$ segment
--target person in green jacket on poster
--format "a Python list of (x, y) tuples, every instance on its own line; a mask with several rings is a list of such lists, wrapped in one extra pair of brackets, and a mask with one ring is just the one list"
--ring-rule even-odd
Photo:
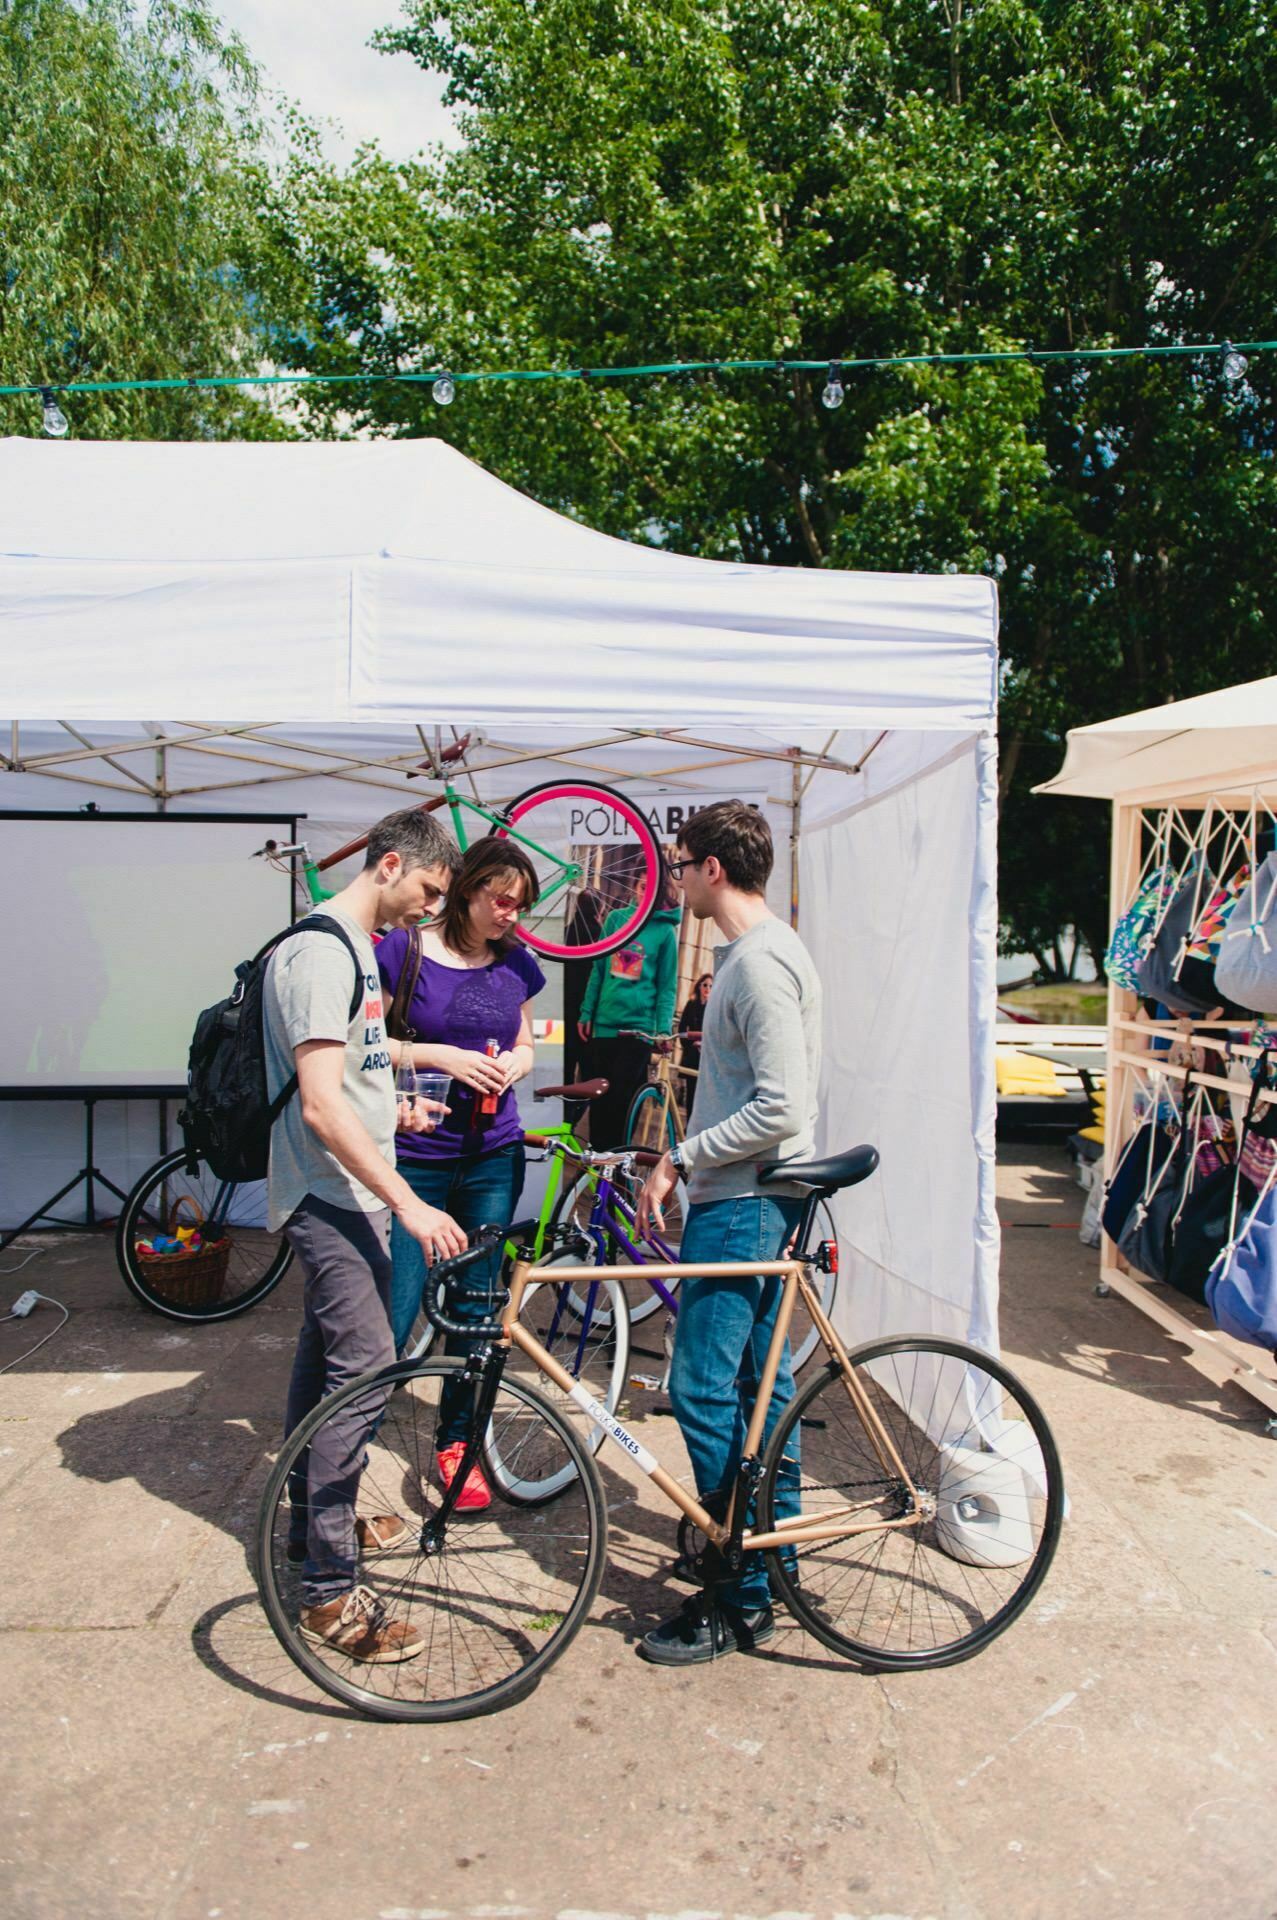
[[(595, 960), (581, 1005), (578, 1033), (590, 1047), (590, 1074), (607, 1078), (610, 1090), (592, 1103), (588, 1114), (591, 1144), (600, 1150), (625, 1144), (625, 1121), (633, 1096), (646, 1079), (650, 1050), (645, 1042), (619, 1037), (626, 1028), (662, 1035), (672, 1030), (677, 986), (678, 932), (682, 909), (668, 880), (657, 909), (632, 940)], [(605, 934), (621, 924), (631, 908), (616, 908), (603, 923)]]

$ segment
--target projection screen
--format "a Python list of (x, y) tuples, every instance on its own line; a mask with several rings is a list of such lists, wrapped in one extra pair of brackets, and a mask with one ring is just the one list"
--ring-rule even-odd
[(290, 878), (251, 856), (270, 838), (283, 843), (295, 838), (292, 816), (55, 815), (0, 814), (0, 1007), (0, 1092), (176, 1086), (185, 1084), (188, 1047), (198, 1012), (233, 988), (235, 965), (293, 919)]

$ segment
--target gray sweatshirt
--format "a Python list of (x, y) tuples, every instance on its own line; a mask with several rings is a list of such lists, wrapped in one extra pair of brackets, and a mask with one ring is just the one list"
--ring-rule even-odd
[(689, 1131), (683, 1150), (690, 1201), (701, 1202), (766, 1194), (779, 1197), (801, 1195), (803, 1189), (780, 1183), (760, 1188), (756, 1170), (779, 1160), (804, 1161), (814, 1155), (821, 1040), (821, 987), (812, 962), (796, 932), (770, 915), (717, 951), (713, 986), (707, 1005), (700, 1067)]

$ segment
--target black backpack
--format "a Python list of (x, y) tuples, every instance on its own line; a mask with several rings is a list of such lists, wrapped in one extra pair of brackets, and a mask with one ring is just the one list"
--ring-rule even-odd
[(232, 994), (204, 1011), (198, 1019), (189, 1053), (187, 1105), (179, 1116), (189, 1150), (202, 1155), (217, 1179), (241, 1183), (266, 1178), (272, 1125), (298, 1087), (294, 1073), (273, 1100), (269, 1098), (263, 1020), (263, 993), (268, 959), (283, 942), (299, 932), (319, 930), (333, 934), (348, 949), (356, 970), (349, 1018), (354, 1021), (365, 990), (364, 968), (347, 933), (333, 917), (314, 913), (271, 939), (256, 955), (236, 966), (237, 985)]

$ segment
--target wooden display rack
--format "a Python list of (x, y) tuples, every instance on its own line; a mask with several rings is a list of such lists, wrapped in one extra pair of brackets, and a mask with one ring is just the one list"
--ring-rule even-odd
[[(1269, 1430), (1277, 1430), (1277, 1359), (1191, 1317), (1176, 1304), (1181, 1297), (1163, 1283), (1152, 1282), (1130, 1268), (1106, 1234), (1101, 1241), (1101, 1272), (1097, 1292), (1118, 1292), (1187, 1349), (1188, 1362), (1219, 1387), (1230, 1383), (1254, 1397), (1274, 1416)], [(1108, 1098), (1106, 1110), (1105, 1177), (1110, 1179), (1123, 1146), (1134, 1131), (1135, 1089), (1153, 1073), (1183, 1082), (1187, 1069), (1153, 1047), (1155, 1039), (1175, 1038), (1193, 1044), (1202, 1026), (1189, 1020), (1153, 1021), (1142, 1013), (1137, 995), (1109, 983), (1107, 1024)], [(1173, 806), (1189, 813), (1211, 807), (1249, 811), (1255, 796), (1277, 811), (1277, 770), (1249, 770), (1245, 792), (1192, 792), (1166, 788), (1124, 797), (1114, 803), (1110, 896), (1114, 921), (1130, 901), (1140, 875), (1143, 833), (1147, 817)], [(1213, 1022), (1208, 1029), (1213, 1047), (1222, 1050), (1221, 1034), (1229, 1027), (1240, 1036), (1226, 1048), (1236, 1068), (1227, 1078), (1194, 1071), (1194, 1082), (1231, 1095), (1243, 1107), (1252, 1087), (1245, 1063), (1258, 1055), (1242, 1038), (1252, 1023)], [(1277, 1102), (1277, 1093), (1265, 1093), (1260, 1098)]]

